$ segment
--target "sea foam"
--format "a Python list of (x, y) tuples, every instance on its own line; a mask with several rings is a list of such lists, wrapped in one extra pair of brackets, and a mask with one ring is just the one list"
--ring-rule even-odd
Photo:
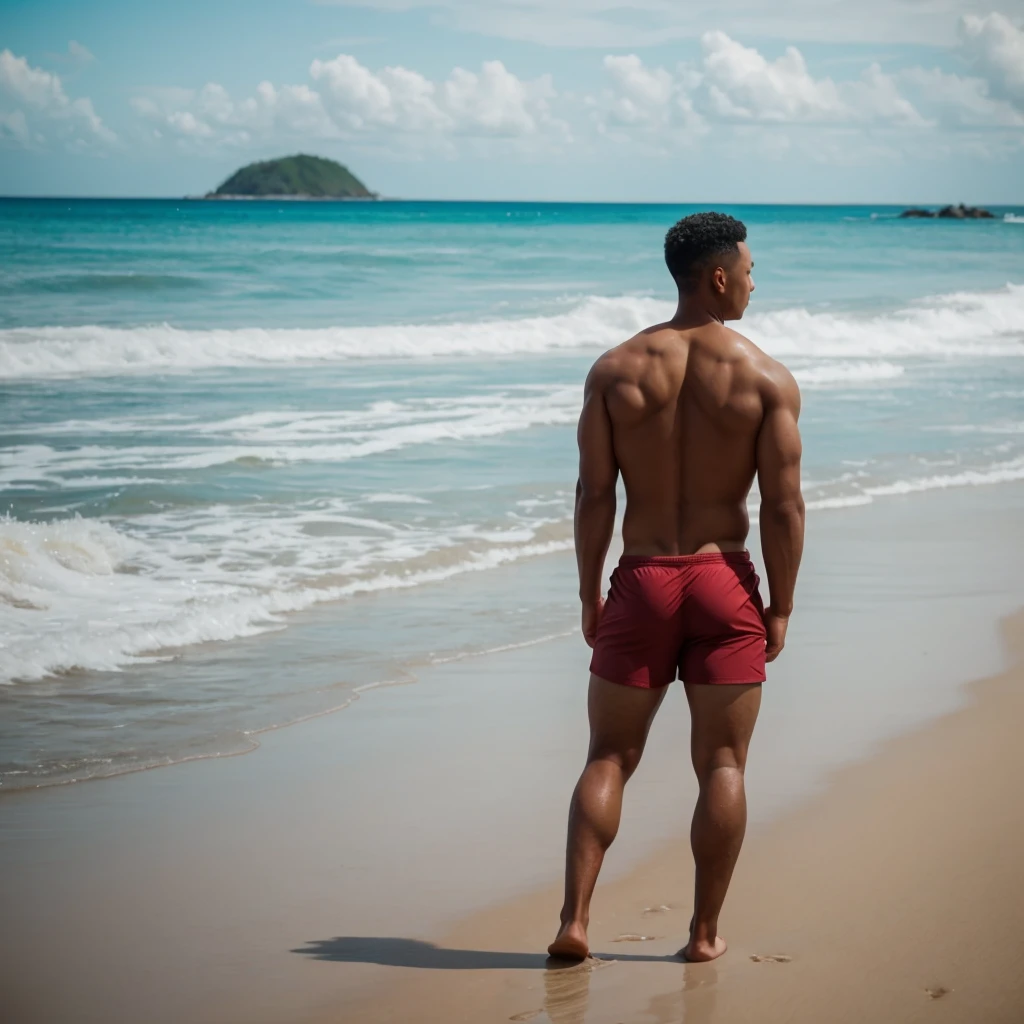
[[(247, 636), (283, 627), (285, 614), (365, 593), (414, 588), (540, 556), (572, 551), (570, 495), (562, 493), (516, 503), (524, 512), (541, 514), (500, 523), (420, 524), (384, 522), (341, 502), (294, 508), (285, 516), (264, 508), (183, 510), (116, 525), (77, 517), (42, 523), (0, 519), (0, 683), (33, 680), (73, 669), (113, 670), (144, 660), (163, 657), (180, 646)], [(882, 482), (858, 472), (808, 487), (808, 509), (814, 513), (868, 504), (888, 497), (951, 488), (986, 486), (1024, 480), (1024, 457)], [(381, 494), (362, 499), (372, 509)], [(751, 510), (756, 520), (756, 495)]]
[[(90, 421), (75, 420), (75, 431), (66, 431), (63, 424), (33, 424), (20, 427), (23, 438), (62, 439), (68, 433), (96, 436), (101, 442), (72, 447), (64, 443), (11, 445), (0, 453), (0, 486), (32, 490), (59, 485), (62, 489), (160, 482), (153, 473), (203, 470), (233, 463), (247, 464), (332, 463), (368, 458), (419, 446), (476, 441), (544, 426), (569, 426), (578, 419), (582, 390), (580, 386), (552, 385), (524, 389), (488, 390), (461, 396), (376, 401), (350, 410), (266, 410), (215, 420), (176, 419), (171, 429), (165, 416), (108, 417)], [(383, 491), (371, 499), (381, 503), (416, 503), (409, 495)], [(152, 442), (174, 429), (174, 444), (159, 445)]]
[[(75, 669), (114, 670), (183, 646), (253, 635), (283, 626), (281, 616), (323, 602), (375, 591), (406, 589), (572, 547), (566, 513), (492, 526), (470, 523), (416, 527), (350, 514), (343, 503), (294, 509), (285, 517), (260, 508), (241, 510), (215, 507), (146, 517), (146, 521), (113, 524), (75, 517), (47, 522), (26, 522), (3, 516), (0, 525), (0, 683), (31, 680)], [(330, 525), (330, 532), (320, 533), (317, 524)]]
[[(606, 348), (671, 315), (673, 306), (657, 299), (633, 296), (612, 297), (586, 297), (567, 312), (551, 316), (442, 324), (270, 329), (256, 328), (189, 330), (165, 324), (135, 327), (90, 326), (19, 328), (0, 330), (0, 379), (87, 375), (118, 375), (221, 367), (343, 362), (347, 360), (405, 360), (431, 357), (498, 356)], [(1024, 286), (1010, 284), (996, 292), (946, 294), (886, 314), (864, 315), (797, 308), (750, 314), (737, 326), (771, 354), (779, 357), (868, 358), (1024, 355)]]
[(794, 369), (794, 375), (801, 386), (810, 387), (845, 386), (855, 384), (865, 384), (894, 379), (903, 376), (905, 370), (903, 366), (884, 361), (841, 361)]

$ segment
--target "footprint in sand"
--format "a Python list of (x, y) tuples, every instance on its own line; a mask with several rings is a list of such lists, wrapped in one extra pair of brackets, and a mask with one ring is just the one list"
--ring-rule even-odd
[(610, 941), (615, 942), (640, 942), (656, 940), (659, 937), (632, 933), (626, 933), (618, 936)]
[(952, 990), (946, 988), (941, 986), (937, 986), (924, 989), (926, 993), (931, 999), (935, 1000), (940, 999), (949, 994)]
[(787, 955), (751, 955), (750, 960), (756, 963), (788, 963), (792, 961), (792, 957)]

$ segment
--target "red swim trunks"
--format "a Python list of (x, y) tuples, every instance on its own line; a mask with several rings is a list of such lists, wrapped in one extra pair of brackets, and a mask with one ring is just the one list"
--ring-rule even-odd
[(758, 590), (759, 579), (747, 552), (667, 556), (623, 556), (611, 576), (611, 587), (598, 630), (590, 669), (596, 676), (624, 685), (645, 688), (663, 687), (678, 677), (688, 683), (749, 684), (765, 681), (765, 632), (762, 603)]

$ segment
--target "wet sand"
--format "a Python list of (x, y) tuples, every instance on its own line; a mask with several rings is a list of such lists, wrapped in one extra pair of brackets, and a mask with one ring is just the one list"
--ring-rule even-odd
[(387, 988), (321, 1017), (321, 1021), (502, 1020), (587, 1024), (622, 1022), (797, 1022), (928, 1021), (1019, 1024), (1024, 1018), (1024, 891), (1019, 874), (1024, 857), (1023, 747), (1019, 735), (1024, 717), (1024, 615), (1023, 611), (1005, 622), (1004, 635), (1014, 663), (1012, 669), (970, 687), (970, 706), (890, 742), (871, 760), (839, 770), (822, 794), (751, 836), (742, 855), (722, 921), (723, 934), (732, 935), (728, 954), (711, 964), (684, 964), (674, 955), (685, 937), (693, 874), (685, 841), (674, 842), (624, 877), (599, 887), (589, 934), (595, 958), (574, 967), (538, 955), (552, 935), (560, 894), (556, 887), (474, 916), (448, 932), (436, 945), (397, 941), (344, 939), (320, 944), (316, 955), (335, 962), (368, 959), (392, 965)]
[(548, 973), (543, 953), (555, 926), (567, 800), (585, 752), (585, 648), (577, 636), (428, 669), (412, 685), (371, 691), (345, 711), (264, 736), (254, 753), (0, 798), (0, 1000), (7, 1022), (165, 1022), (488, 1021), (528, 1014), (564, 1021), (675, 1021), (713, 1012), (719, 1020), (916, 1020), (915, 1013), (967, 1021), (1019, 1021), (1014, 958), (1021, 954), (1018, 864), (1021, 860), (1019, 702), (1008, 680), (963, 688), (1006, 664), (997, 621), (1024, 603), (1024, 552), (1019, 541), (1024, 484), (917, 496), (814, 516), (790, 647), (774, 669), (750, 756), (751, 833), (722, 922), (733, 949), (717, 964), (692, 968), (670, 958), (683, 942), (690, 884), (684, 837), (695, 793), (687, 758), (685, 700), (675, 686), (658, 717), (644, 761), (629, 787), (621, 837), (611, 851), (594, 906), (593, 948), (619, 962)]

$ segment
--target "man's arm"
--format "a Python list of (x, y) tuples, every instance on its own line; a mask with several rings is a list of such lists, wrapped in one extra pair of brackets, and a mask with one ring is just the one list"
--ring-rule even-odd
[(613, 448), (612, 427), (601, 384), (601, 375), (595, 366), (587, 378), (583, 407), (578, 428), (580, 459), (579, 477), (577, 485), (574, 526), (581, 599), (583, 606), (583, 631), (588, 644), (593, 645), (603, 604), (601, 589), (604, 562), (613, 532), (616, 507), (616, 487), (619, 471)]
[(800, 483), (801, 439), (797, 423), (800, 410), (800, 396), (798, 386), (790, 373), (780, 366), (779, 373), (765, 397), (765, 412), (757, 442), (758, 481), (761, 496), (760, 525), (762, 552), (770, 589), (770, 604), (765, 613), (767, 636), (766, 661), (773, 661), (784, 647), (788, 621), (793, 609), (794, 591), (803, 548), (805, 512)]

